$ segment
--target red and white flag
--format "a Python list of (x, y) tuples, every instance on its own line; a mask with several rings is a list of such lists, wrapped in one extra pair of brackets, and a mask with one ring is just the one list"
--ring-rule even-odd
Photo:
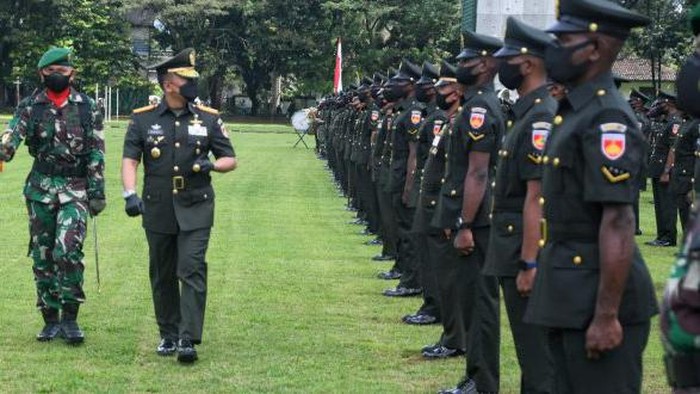
[(337, 48), (335, 68), (334, 77), (334, 93), (337, 94), (343, 90), (342, 77), (342, 49), (341, 40), (339, 37), (337, 40)]

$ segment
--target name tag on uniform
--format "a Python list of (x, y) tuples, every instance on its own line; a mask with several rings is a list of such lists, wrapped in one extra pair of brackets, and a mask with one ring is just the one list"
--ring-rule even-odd
[(207, 136), (207, 128), (199, 124), (194, 124), (196, 125), (189, 125), (188, 128), (188, 134), (194, 136)]

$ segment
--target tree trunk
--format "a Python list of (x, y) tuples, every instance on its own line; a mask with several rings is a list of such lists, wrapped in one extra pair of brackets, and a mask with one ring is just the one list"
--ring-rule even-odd
[(226, 70), (224, 67), (218, 69), (212, 76), (210, 80), (209, 87), (209, 95), (211, 102), (211, 107), (218, 109), (222, 109), (222, 98), (224, 83), (224, 77)]

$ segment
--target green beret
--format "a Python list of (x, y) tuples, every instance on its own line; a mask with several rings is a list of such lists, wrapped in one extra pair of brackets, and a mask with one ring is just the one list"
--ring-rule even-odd
[(52, 47), (44, 53), (40, 59), (37, 66), (38, 69), (42, 69), (48, 66), (53, 65), (73, 66), (71, 60), (72, 49), (64, 47)]
[(691, 25), (694, 35), (696, 35), (700, 34), (700, 4), (699, 4), (694, 7), (690, 13), (690, 21)]

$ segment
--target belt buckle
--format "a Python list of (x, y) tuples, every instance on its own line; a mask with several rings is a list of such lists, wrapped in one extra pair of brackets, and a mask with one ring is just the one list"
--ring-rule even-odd
[(185, 181), (183, 176), (175, 176), (171, 179), (173, 179), (173, 188), (176, 190), (181, 190), (185, 188)]

